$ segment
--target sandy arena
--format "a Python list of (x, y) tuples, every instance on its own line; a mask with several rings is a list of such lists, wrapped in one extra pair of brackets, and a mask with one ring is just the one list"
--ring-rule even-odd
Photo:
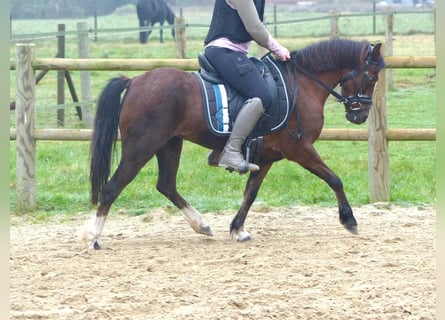
[(196, 235), (180, 214), (170, 215), (161, 210), (130, 218), (124, 213), (112, 213), (107, 221), (102, 238), (104, 250), (97, 251), (87, 250), (86, 245), (78, 241), (78, 231), (92, 215), (79, 214), (66, 221), (66, 216), (58, 216), (43, 224), (33, 224), (22, 217), (12, 217), (10, 235), (10, 319), (293, 319), (424, 319), (436, 319), (436, 277), (435, 273), (436, 235), (436, 209), (428, 206), (410, 207), (398, 207), (391, 204), (376, 204), (353, 208), (359, 224), (359, 235), (351, 235), (339, 224), (337, 208), (299, 207), (291, 209), (272, 209), (266, 212), (253, 209), (246, 220), (246, 226), (253, 238), (249, 243), (237, 243), (229, 237), (228, 230), (234, 211), (227, 214), (204, 214), (214, 233), (214, 237)]

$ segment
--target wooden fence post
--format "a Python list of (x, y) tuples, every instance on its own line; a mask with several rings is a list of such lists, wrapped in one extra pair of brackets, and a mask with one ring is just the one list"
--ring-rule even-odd
[[(64, 94), (65, 70), (59, 70), (57, 73), (57, 105), (63, 105), (65, 101)], [(58, 49), (57, 58), (65, 58), (65, 34), (64, 36), (65, 28), (65, 24), (58, 24), (58, 31), (59, 33), (57, 37), (58, 41)], [(64, 127), (64, 118), (65, 112), (64, 108), (59, 108), (61, 109), (57, 109), (57, 127)]]
[[(388, 141), (386, 137), (387, 125), (387, 115), (386, 98), (387, 92), (386, 69), (380, 70), (380, 73), (373, 99), (374, 104), (371, 109), (368, 121), (368, 165), (369, 187), (369, 197), (370, 203), (379, 202), (388, 202), (390, 198), (389, 167)], [(385, 51), (383, 44), (381, 50), (382, 56)]]
[(433, 15), (433, 29), (435, 44), (435, 53), (437, 56), (437, 48), (436, 50), (438, 42), (437, 41), (437, 35), (436, 28), (437, 24), (436, 15), (437, 9), (435, 5)]
[(94, 42), (98, 42), (98, 23), (97, 12), (95, 9), (94, 16)]
[[(393, 54), (393, 25), (394, 15), (392, 12), (386, 15), (386, 37), (385, 48), (385, 52), (387, 56), (392, 56)], [(387, 77), (388, 77), (387, 81), (389, 90), (393, 90), (394, 88), (394, 71), (390, 68), (387, 72)]]
[(32, 67), (31, 63), (34, 58), (34, 44), (16, 44), (16, 51), (16, 128), (17, 132), (16, 145), (16, 180), (17, 202), (17, 212), (23, 212), (35, 210), (36, 202), (36, 170), (35, 161), (36, 143), (33, 137), (33, 132), (35, 124), (35, 72)]
[(186, 57), (186, 35), (185, 20), (183, 16), (183, 11), (181, 7), (180, 10), (180, 16), (175, 18), (176, 32), (175, 31), (176, 37), (176, 45), (177, 53), (176, 57), (179, 59), (185, 59)]
[(333, 9), (329, 11), (330, 16), (331, 16), (330, 20), (331, 30), (331, 38), (338, 38), (340, 34), (339, 29), (338, 23), (339, 19), (340, 12), (336, 9)]
[[(78, 34), (78, 53), (80, 58), (89, 59), (88, 31), (87, 22), (80, 22), (77, 24)], [(91, 82), (90, 71), (80, 71), (81, 91), (81, 101), (88, 101), (92, 100), (91, 87)], [(93, 113), (91, 104), (87, 103), (81, 103), (82, 115), (82, 119), (84, 124), (86, 128), (93, 128)]]

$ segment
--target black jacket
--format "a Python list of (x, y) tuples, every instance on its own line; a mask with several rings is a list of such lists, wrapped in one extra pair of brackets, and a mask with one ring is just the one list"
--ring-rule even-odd
[[(204, 42), (205, 45), (214, 40), (221, 37), (226, 37), (235, 43), (241, 43), (253, 40), (245, 28), (243, 23), (236, 10), (232, 9), (224, 0), (216, 0), (213, 12), (213, 14), (209, 30)], [(261, 21), (263, 21), (264, 14), (265, 0), (254, 0), (254, 3)]]

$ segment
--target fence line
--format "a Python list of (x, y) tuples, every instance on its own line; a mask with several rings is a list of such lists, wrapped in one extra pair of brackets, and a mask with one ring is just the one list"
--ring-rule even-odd
[[(199, 69), (199, 64), (197, 59), (110, 59), (88, 59), (66, 58), (36, 58), (31, 61), (31, 65), (34, 70), (71, 70), (84, 71), (88, 70), (93, 71), (145, 71), (160, 67), (172, 67), (187, 71), (195, 71)], [(436, 68), (436, 56), (386, 56), (385, 61), (388, 68), (396, 69), (413, 68)], [(16, 61), (11, 59), (10, 62), (10, 70), (14, 70), (17, 68)]]
[[(435, 10), (410, 11), (387, 11), (368, 13), (343, 13), (337, 10), (333, 10), (325, 15), (316, 17), (312, 17), (301, 19), (296, 19), (277, 21), (275, 12), (272, 22), (266, 21), (263, 23), (267, 26), (273, 26), (275, 31), (274, 36), (278, 36), (276, 29), (277, 26), (281, 25), (305, 23), (313, 21), (328, 20), (334, 21), (338, 26), (338, 20), (357, 17), (372, 17), (393, 15), (418, 14), (432, 14), (435, 16)], [(88, 33), (96, 37), (100, 34), (115, 33), (123, 34), (130, 33), (137, 33), (141, 31), (152, 31), (162, 29), (168, 29), (173, 28), (177, 29), (200, 28), (208, 28), (209, 24), (195, 23), (187, 23), (183, 18), (179, 21), (175, 21), (174, 25), (157, 25), (153, 26), (131, 27), (107, 28), (98, 29), (96, 26), (88, 29)], [(60, 36), (64, 36), (77, 37), (81, 31), (77, 30), (70, 31), (60, 31), (36, 33), (18, 34), (10, 36), (10, 42), (25, 41), (31, 41), (37, 39), (49, 39)], [(337, 30), (331, 30), (331, 36), (339, 31)], [(431, 33), (434, 34), (436, 30), (432, 29)], [(375, 30), (373, 30), (372, 34), (376, 34)], [(181, 8), (179, 12), (183, 12)], [(182, 17), (180, 14), (178, 17)]]
[[(90, 141), (93, 133), (93, 129), (34, 129), (31, 134), (31, 135), (34, 140), (48, 141)], [(386, 140), (391, 141), (436, 141), (436, 129), (386, 129), (385, 134)], [(323, 128), (319, 140), (332, 141), (368, 141), (369, 137), (369, 133), (367, 129), (329, 129)], [(17, 140), (17, 129), (10, 128), (10, 140)]]
[[(17, 210), (24, 212), (33, 210), (36, 204), (35, 151), (36, 140), (53, 140), (86, 141), (91, 139), (92, 129), (34, 129), (35, 113), (35, 70), (145, 70), (163, 66), (168, 66), (186, 70), (198, 70), (198, 63), (196, 59), (62, 59), (55, 58), (45, 59), (34, 59), (34, 46), (29, 44), (17, 44), (16, 49), (16, 62), (10, 65), (11, 69), (16, 69), (17, 92), (16, 107), (16, 130), (10, 128), (10, 140), (16, 140), (17, 184)], [(386, 119), (386, 69), (383, 69), (374, 94), (374, 107), (370, 113), (368, 130), (352, 129), (323, 129), (320, 139), (325, 140), (349, 140), (368, 141), (368, 167), (370, 183), (370, 202), (389, 201), (389, 164), (388, 141), (392, 140), (401, 141), (436, 141), (436, 129), (388, 129)], [(436, 56), (415, 57), (407, 56), (387, 56), (385, 60), (388, 68), (436, 68)]]

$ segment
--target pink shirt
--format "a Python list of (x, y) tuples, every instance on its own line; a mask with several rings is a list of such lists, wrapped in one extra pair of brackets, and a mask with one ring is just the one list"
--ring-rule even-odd
[(247, 54), (251, 43), (251, 41), (243, 43), (234, 43), (227, 38), (226, 37), (222, 37), (217, 39), (216, 39), (207, 44), (207, 48), (209, 46), (214, 46), (226, 48), (234, 51), (241, 52), (245, 54)]

